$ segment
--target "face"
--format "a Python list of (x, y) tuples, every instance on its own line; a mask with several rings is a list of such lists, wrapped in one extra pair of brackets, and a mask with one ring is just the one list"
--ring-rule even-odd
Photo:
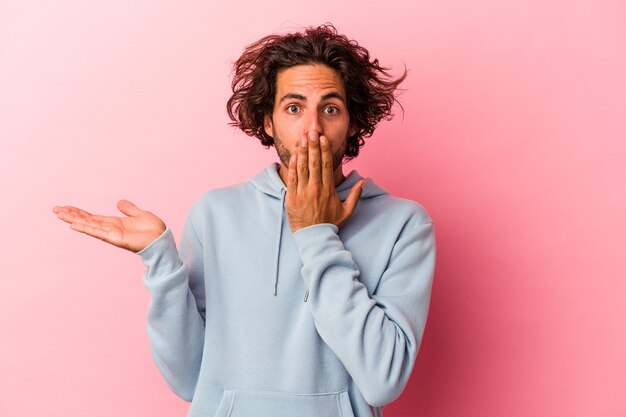
[(337, 72), (327, 66), (319, 64), (312, 65), (299, 65), (287, 68), (278, 72), (276, 80), (276, 92), (274, 108), (271, 117), (266, 114), (264, 126), (266, 133), (273, 137), (278, 154), (284, 167), (287, 167), (291, 154), (296, 151), (296, 142), (305, 137), (310, 130), (327, 137), (333, 153), (334, 171), (341, 171), (341, 164), (345, 151), (348, 137), (353, 135), (355, 131), (351, 126), (346, 101), (345, 88)]

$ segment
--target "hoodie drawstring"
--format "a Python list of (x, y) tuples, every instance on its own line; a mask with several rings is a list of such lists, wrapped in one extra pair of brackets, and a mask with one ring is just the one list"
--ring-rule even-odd
[(280, 216), (278, 224), (277, 242), (276, 246), (275, 255), (275, 265), (273, 291), (273, 295), (276, 296), (277, 294), (277, 289), (278, 273), (279, 263), (280, 249), (282, 237), (282, 228), (284, 208), (286, 191), (283, 186), (281, 189), (281, 203)]
[[(286, 192), (284, 186), (281, 190), (281, 203), (280, 216), (278, 224), (277, 242), (276, 247), (275, 254), (275, 263), (273, 291), (273, 295), (276, 296), (277, 294), (278, 270), (279, 268), (279, 263), (280, 251), (282, 236), (282, 227), (284, 215), (284, 208)], [(308, 288), (304, 296), (304, 302), (307, 302), (309, 294)]]

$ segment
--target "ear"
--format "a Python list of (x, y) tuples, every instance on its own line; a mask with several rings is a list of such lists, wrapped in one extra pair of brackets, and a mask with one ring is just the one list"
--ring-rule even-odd
[(271, 117), (271, 115), (266, 114), (264, 117), (264, 129), (267, 135), (271, 136), (272, 138), (274, 137), (273, 130), (273, 123)]
[(356, 126), (352, 124), (350, 124), (348, 132), (348, 137), (352, 137), (356, 132)]

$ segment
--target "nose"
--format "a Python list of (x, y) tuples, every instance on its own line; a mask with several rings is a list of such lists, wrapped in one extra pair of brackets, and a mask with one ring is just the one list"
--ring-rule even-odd
[(304, 134), (307, 135), (309, 131), (317, 132), (318, 136), (323, 134), (321, 122), (318, 112), (309, 112), (308, 117), (305, 123), (304, 127), (305, 129)]

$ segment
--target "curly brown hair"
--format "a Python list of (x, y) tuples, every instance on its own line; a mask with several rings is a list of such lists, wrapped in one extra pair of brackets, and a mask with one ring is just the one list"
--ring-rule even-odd
[(264, 146), (271, 147), (275, 140), (264, 131), (264, 115), (272, 115), (275, 100), (276, 76), (281, 69), (303, 64), (323, 64), (337, 71), (345, 87), (350, 123), (356, 128), (355, 134), (348, 138), (344, 159), (348, 160), (358, 156), (360, 147), (364, 145), (364, 138), (372, 135), (378, 122), (382, 119), (390, 120), (394, 115), (390, 112), (395, 101), (402, 107), (394, 94), (398, 86), (407, 76), (406, 66), (403, 74), (395, 79), (388, 74), (389, 68), (380, 66), (378, 59), (370, 60), (369, 52), (355, 41), (339, 34), (333, 24), (327, 23), (317, 27), (310, 27), (301, 32), (282, 35), (274, 34), (265, 37), (247, 46), (243, 53), (233, 66), (232, 95), (227, 103), (227, 111), (232, 121), (230, 124), (239, 128), (248, 135), (258, 138)]

